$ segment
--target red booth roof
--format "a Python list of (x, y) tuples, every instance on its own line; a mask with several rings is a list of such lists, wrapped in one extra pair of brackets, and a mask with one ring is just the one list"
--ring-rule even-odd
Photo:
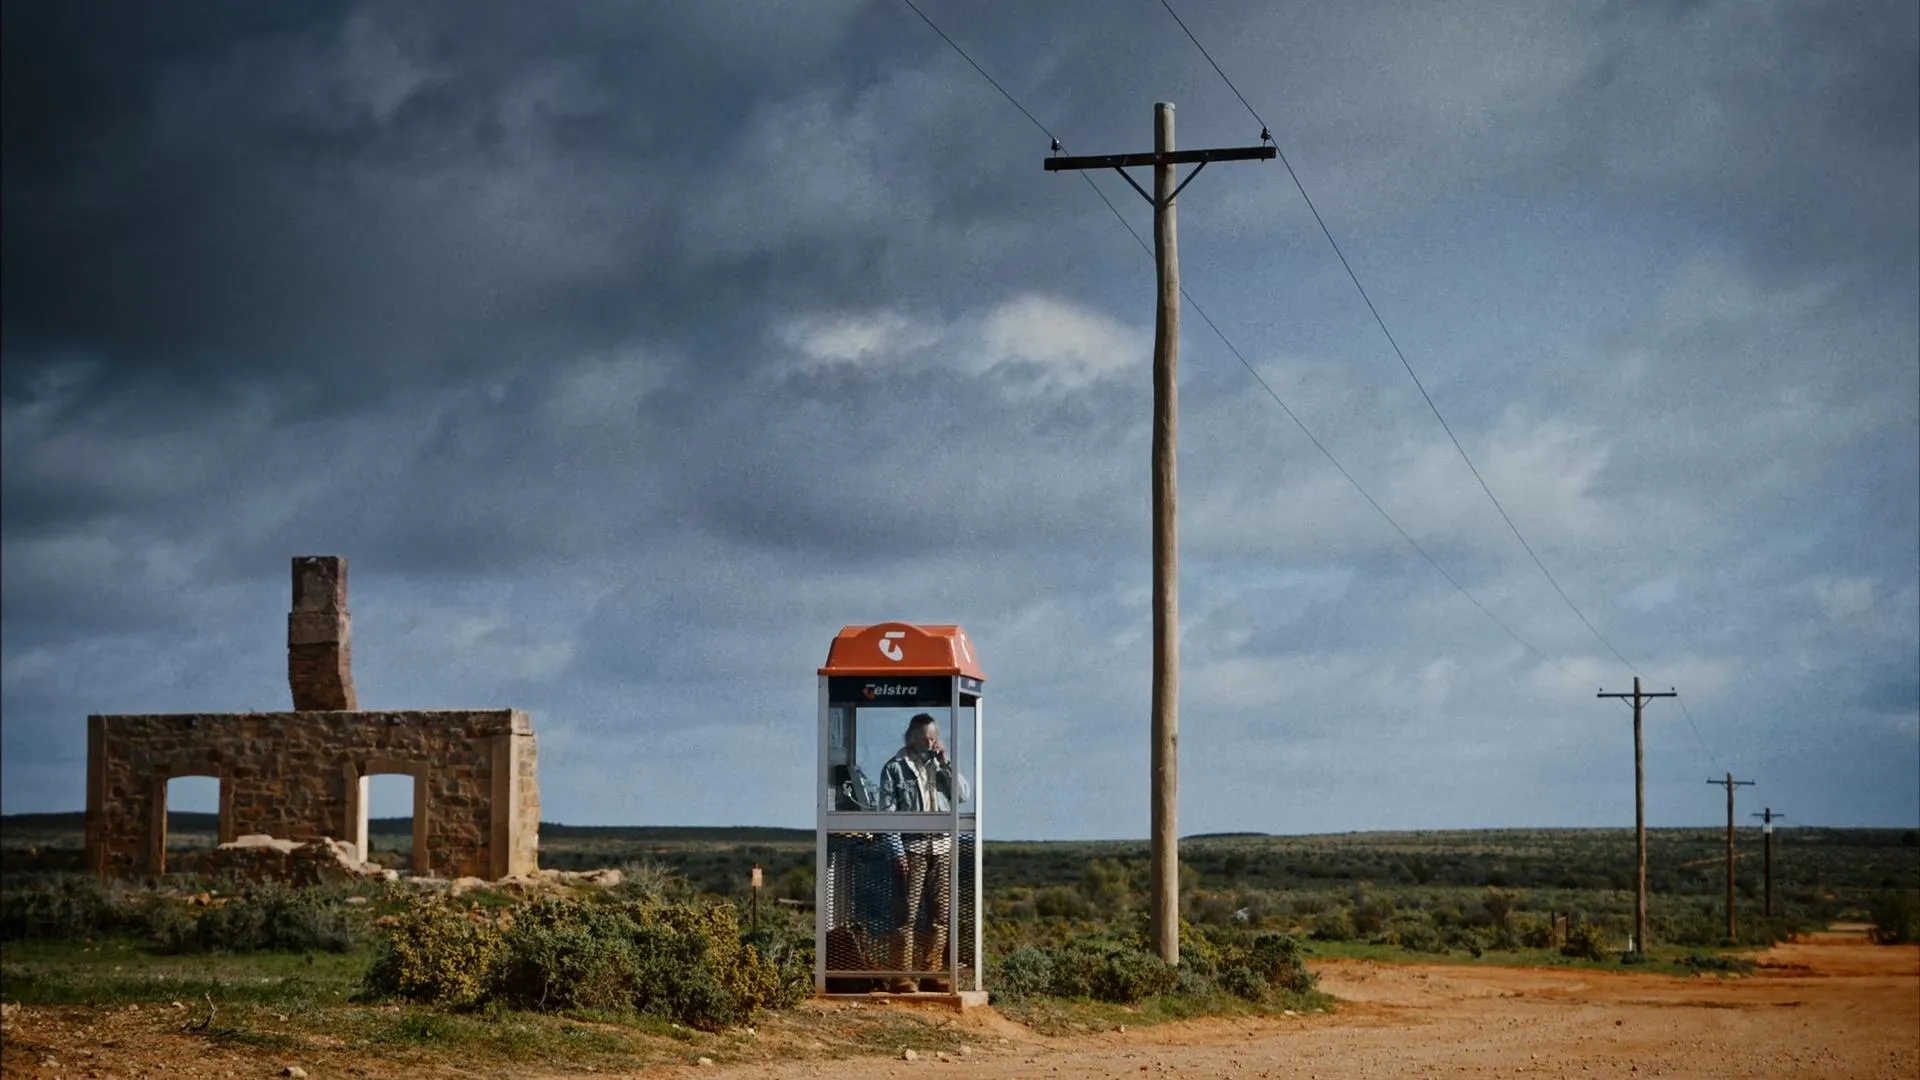
[(819, 668), (819, 675), (960, 675), (986, 681), (970, 639), (958, 625), (918, 626), (894, 621), (867, 626), (847, 626), (840, 631), (831, 646), (825, 667)]

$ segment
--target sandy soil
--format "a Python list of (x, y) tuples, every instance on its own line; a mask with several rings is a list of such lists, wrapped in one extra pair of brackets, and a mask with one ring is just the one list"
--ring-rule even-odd
[[(964, 1049), (917, 1059), (778, 1060), (732, 1065), (646, 1069), (634, 1076), (794, 1079), (847, 1077), (1109, 1078), (1210, 1077), (1352, 1080), (1391, 1077), (1643, 1077), (1920, 1078), (1920, 947), (1874, 947), (1859, 932), (1837, 932), (1769, 950), (1752, 976), (1686, 978), (1619, 972), (1334, 962), (1316, 965), (1324, 988), (1344, 1002), (1334, 1014), (1253, 1021), (1201, 1021), (1074, 1038), (1042, 1038), (984, 1008), (963, 1015)], [(6, 1076), (272, 1076), (282, 1063), (222, 1052), (166, 1029), (147, 1027), (139, 1038), (115, 1040), (111, 1053), (81, 1035), (109, 1018), (78, 1016), (71, 1010), (24, 1010), (9, 1019), (9, 1032), (51, 1052), (4, 1054)], [(337, 1060), (308, 1066), (314, 1077), (354, 1073), (384, 1075), (390, 1066)], [(459, 1075), (458, 1063), (448, 1061), (438, 1075)]]
[[(968, 1018), (982, 1036), (975, 1052), (947, 1060), (891, 1061), (856, 1067), (861, 1079), (924, 1075), (1014, 1080), (1020, 1078), (1172, 1076), (1354, 1080), (1358, 1078), (1495, 1076), (1608, 1077), (1920, 1078), (1920, 947), (1874, 947), (1857, 931), (1825, 934), (1761, 954), (1761, 967), (1751, 976), (1686, 978), (1614, 972), (1341, 962), (1316, 965), (1324, 988), (1345, 1003), (1332, 1015), (1253, 1022), (1199, 1022), (1072, 1039), (1042, 1039), (989, 1014)], [(700, 1071), (702, 1075), (769, 1078), (840, 1077), (854, 1071), (846, 1063), (810, 1063)]]

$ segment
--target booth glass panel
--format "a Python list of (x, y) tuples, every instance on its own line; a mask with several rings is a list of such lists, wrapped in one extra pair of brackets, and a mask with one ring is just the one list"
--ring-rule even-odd
[[(878, 706), (862, 707), (835, 705), (828, 710), (828, 808), (833, 811), (876, 811), (886, 809), (883, 792), (883, 775), (886, 764), (903, 749), (909, 720), (924, 712), (935, 719), (941, 740), (948, 749), (951, 761), (963, 778), (972, 772), (971, 706), (964, 710), (964, 752), (949, 707)], [(962, 784), (963, 810), (972, 808), (970, 781)], [(949, 800), (952, 793), (942, 792)]]
[(956, 710), (953, 735), (947, 742), (955, 768), (969, 781), (962, 787), (959, 808), (963, 813), (972, 813), (975, 809), (973, 776), (975, 761), (976, 712), (974, 704), (978, 699), (971, 697), (962, 697), (960, 706)]
[(824, 912), (825, 966), (830, 992), (859, 993), (882, 989), (891, 972), (948, 978), (949, 909), (952, 875), (957, 872), (960, 881), (957, 936), (960, 988), (968, 988), (975, 967), (973, 891), (976, 838), (970, 833), (954, 838), (942, 832), (870, 833), (834, 832), (828, 833)]

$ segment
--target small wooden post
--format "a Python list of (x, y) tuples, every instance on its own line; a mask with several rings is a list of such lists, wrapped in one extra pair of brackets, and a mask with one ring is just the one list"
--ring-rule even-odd
[(757, 933), (758, 925), (759, 897), (763, 882), (762, 869), (757, 865), (752, 868), (751, 877), (751, 920), (752, 930)]

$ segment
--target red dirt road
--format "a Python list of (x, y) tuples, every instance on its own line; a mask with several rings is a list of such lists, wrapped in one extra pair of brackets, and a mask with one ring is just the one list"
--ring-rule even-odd
[(1875, 947), (1856, 934), (1825, 934), (1762, 954), (1760, 969), (1747, 977), (1674, 977), (1621, 972), (1339, 962), (1317, 965), (1323, 988), (1344, 1001), (1333, 1015), (1250, 1022), (1201, 1022), (1074, 1039), (1040, 1039), (988, 1014), (965, 1021), (981, 1027), (978, 1048), (945, 1061), (813, 1062), (697, 1070), (703, 1076), (772, 1078), (895, 1077), (1061, 1078), (1196, 1077), (1349, 1080), (1395, 1077), (1592, 1077), (1920, 1078), (1920, 947)]
[[(1043, 1038), (985, 1008), (956, 1019), (959, 1050), (921, 1051), (915, 1062), (892, 1056), (830, 1061), (808, 1031), (839, 1020), (810, 1005), (799, 1017), (765, 1025), (756, 1060), (710, 1066), (685, 1065), (641, 1070), (628, 1076), (772, 1080), (948, 1077), (990, 1080), (1187, 1077), (1308, 1080), (1369, 1080), (1392, 1077), (1735, 1077), (1920, 1080), (1920, 947), (1875, 947), (1858, 932), (1826, 934), (1768, 951), (1751, 976), (1687, 978), (1618, 971), (1334, 962), (1313, 965), (1340, 1006), (1330, 1015), (1191, 1022), (1089, 1036)], [(298, 1055), (216, 1045), (182, 1032), (183, 1011), (64, 1008), (18, 1010), (0, 1041), (0, 1073), (9, 1078), (172, 1076), (232, 1078), (277, 1076), (288, 1061), (301, 1059), (315, 1080), (331, 1076), (498, 1076), (516, 1079), (621, 1075), (603, 1064), (597, 1073), (497, 1064), (476, 1068), (453, 1051), (408, 1064), (368, 1056), (322, 1037)]]

